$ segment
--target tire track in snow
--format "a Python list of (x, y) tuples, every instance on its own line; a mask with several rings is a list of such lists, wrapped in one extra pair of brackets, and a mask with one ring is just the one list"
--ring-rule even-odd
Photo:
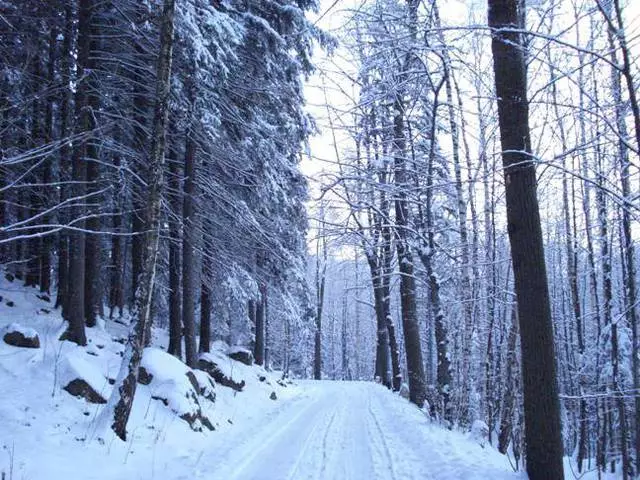
[[(368, 425), (374, 424), (376, 441), (372, 442), (375, 448), (376, 446), (386, 458), (387, 460), (386, 466), (390, 474), (389, 480), (397, 480), (396, 470), (394, 466), (394, 462), (387, 442), (385, 438), (385, 435), (373, 410), (371, 403), (371, 396), (367, 396), (367, 404), (368, 414), (367, 419), (373, 420), (373, 422), (368, 422)], [(371, 431), (370, 427), (368, 431)], [(369, 437), (373, 439), (373, 436)]]
[[(266, 429), (262, 435), (255, 437), (251, 437), (248, 441), (243, 443), (233, 450), (232, 458), (229, 458), (227, 463), (234, 464), (233, 460), (239, 456), (243, 459), (235, 465), (233, 470), (227, 478), (234, 480), (243, 478), (242, 474), (245, 472), (260, 455), (287, 433), (291, 428), (311, 410), (319, 404), (321, 399), (316, 399), (300, 410), (281, 426), (277, 427), (274, 431), (270, 429)], [(281, 414), (274, 419), (273, 424), (279, 419)]]
[[(319, 418), (315, 421), (310, 431), (306, 434), (305, 439), (300, 450), (299, 450), (293, 463), (293, 467), (289, 472), (287, 476), (287, 480), (295, 480), (302, 477), (297, 475), (304, 460), (308, 458), (307, 455), (309, 448), (318, 438), (317, 433), (321, 426), (325, 424), (325, 420), (329, 415), (325, 413), (324, 415), (318, 415)], [(328, 425), (330, 425), (335, 417), (335, 410), (329, 420)], [(311, 454), (309, 457), (313, 457)]]
[(333, 424), (338, 413), (338, 409), (336, 408), (333, 413), (325, 431), (323, 436), (322, 443), (322, 459), (323, 457), (322, 465), (319, 477), (320, 479), (325, 478), (324, 476), (326, 468), (328, 462), (327, 447), (327, 440), (332, 428)]

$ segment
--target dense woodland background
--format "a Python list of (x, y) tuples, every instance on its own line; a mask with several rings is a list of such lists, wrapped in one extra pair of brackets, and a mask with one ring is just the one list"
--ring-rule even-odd
[[(160, 265), (153, 300), (153, 315), (157, 326), (173, 328), (171, 351), (181, 356), (180, 325), (184, 324), (184, 353), (191, 362), (197, 352), (195, 325), (200, 324), (200, 351), (209, 348), (211, 311), (215, 312), (215, 336), (239, 345), (250, 341), (255, 316), (264, 323), (267, 299), (273, 324), (268, 331), (287, 331), (292, 336), (277, 335), (270, 344), (274, 363), (290, 362), (281, 355), (306, 334), (302, 325), (308, 309), (304, 281), (306, 181), (297, 169), (300, 147), (313, 128), (311, 119), (302, 111), (302, 76), (311, 70), (309, 58), (312, 38), (320, 38), (319, 32), (304, 19), (304, 10), (313, 6), (255, 2), (221, 5), (205, 1), (189, 1), (176, 4), (173, 66), (162, 213)], [(2, 257), (8, 272), (51, 295), (70, 321), (69, 339), (84, 343), (83, 324), (91, 328), (99, 317), (114, 319), (128, 316), (142, 267), (145, 199), (143, 194), (148, 176), (161, 6), (157, 1), (2, 2)]]
[[(409, 398), (447, 427), (468, 430), (479, 421), (486, 423), (489, 441), (520, 464), (525, 446), (519, 331), (506, 212), (499, 128), (486, 5), (482, 2), (372, 0), (356, 5), (327, 5), (318, 19), (340, 10), (341, 27), (327, 35), (304, 16), (319, 9), (314, 1), (118, 0), (0, 1), (0, 259), (7, 273), (51, 298), (69, 323), (65, 339), (84, 345), (85, 329), (107, 320), (128, 323), (134, 315), (148, 248), (159, 234), (151, 313), (154, 327), (170, 331), (169, 351), (193, 367), (215, 338), (252, 348), (256, 362), (298, 377), (377, 380), (395, 390), (407, 390)], [(640, 111), (637, 98), (640, 24), (635, 6), (622, 0), (540, 0), (527, 2), (495, 1), (495, 8), (517, 3), (519, 19), (508, 31), (527, 71), (532, 160), (536, 165), (561, 408), (563, 451), (574, 458), (577, 469), (616, 470), (630, 478), (640, 462), (640, 412), (637, 322), (637, 230), (640, 183)], [(304, 108), (303, 83), (313, 72), (313, 48), (337, 52), (314, 73), (312, 99), (321, 98), (320, 129), (333, 159), (314, 159), (307, 142), (317, 128)], [(158, 111), (163, 52), (172, 60), (165, 125)], [(304, 156), (325, 166), (313, 179), (311, 198), (299, 164)], [(148, 193), (159, 180), (158, 229), (152, 228)], [(165, 163), (158, 163), (156, 134), (159, 124), (166, 138)], [(150, 323), (138, 338), (151, 341)], [(174, 34), (166, 37), (169, 15)]]

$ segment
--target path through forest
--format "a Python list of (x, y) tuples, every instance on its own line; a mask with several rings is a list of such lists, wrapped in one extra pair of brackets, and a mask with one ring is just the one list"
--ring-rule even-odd
[[(261, 425), (245, 427), (199, 457), (195, 478), (239, 480), (366, 479), (394, 480), (419, 479), (485, 479), (520, 478), (510, 470), (507, 460), (489, 447), (483, 448), (459, 434), (447, 431), (430, 423), (425, 415), (412, 405), (376, 384), (361, 382), (326, 382), (303, 382), (304, 394), (283, 403), (281, 407), (265, 416)], [(193, 478), (193, 474), (176, 478)]]

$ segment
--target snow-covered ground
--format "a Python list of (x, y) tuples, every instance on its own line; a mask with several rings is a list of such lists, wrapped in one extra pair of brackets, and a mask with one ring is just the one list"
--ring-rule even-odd
[[(161, 351), (167, 339), (158, 331), (154, 347), (146, 352), (143, 365), (153, 379), (139, 386), (129, 426), (129, 437), (126, 443), (95, 429), (102, 406), (71, 395), (62, 388), (75, 378), (82, 378), (101, 396), (107, 398), (119, 365), (122, 346), (119, 342), (127, 328), (113, 321), (89, 330), (86, 348), (58, 340), (66, 325), (47, 299), (37, 298), (38, 292), (0, 277), (0, 282), (0, 471), (8, 480), (117, 479), (207, 480), (354, 479), (406, 480), (413, 479), (508, 479), (527, 478), (521, 473), (514, 473), (507, 459), (490, 446), (482, 447), (467, 435), (442, 429), (409, 402), (374, 383), (360, 382), (299, 381), (295, 384), (280, 382), (280, 374), (231, 360), (227, 354), (237, 350), (217, 342), (206, 360), (215, 363), (224, 376), (232, 379), (236, 389), (210, 383), (204, 371), (194, 371), (195, 381), (185, 380), (188, 367)], [(5, 344), (1, 339), (7, 330), (20, 331), (28, 339), (37, 334), (41, 348), (22, 348)], [(212, 431), (190, 425), (178, 414), (198, 408), (216, 429)], [(193, 382), (205, 386), (196, 399), (188, 396)], [(241, 391), (236, 391), (240, 382), (245, 382)]]
[[(49, 300), (38, 298), (38, 290), (23, 287), (20, 281), (8, 281), (0, 271), (0, 476), (4, 472), (6, 480), (111, 479), (142, 479), (161, 478), (169, 480), (198, 469), (198, 458), (209, 452), (210, 443), (224, 444), (242, 424), (259, 426), (261, 421), (290, 398), (298, 397), (301, 391), (293, 385), (279, 384), (280, 375), (255, 366), (249, 367), (226, 356), (227, 346), (218, 341), (208, 358), (216, 363), (223, 374), (245, 384), (240, 392), (216, 384), (212, 389), (216, 400), (211, 402), (203, 395), (198, 397), (199, 406), (215, 428), (213, 432), (205, 428), (197, 432), (173, 410), (187, 410), (194, 405), (183, 395), (190, 384), (184, 375), (188, 368), (158, 349), (168, 344), (163, 332), (155, 332), (155, 347), (146, 352), (143, 364), (156, 375), (148, 385), (139, 385), (128, 429), (129, 437), (126, 443), (96, 430), (97, 418), (103, 406), (73, 396), (63, 389), (73, 378), (81, 378), (105, 399), (111, 392), (111, 382), (117, 374), (124, 346), (120, 342), (127, 332), (127, 326), (114, 322), (87, 330), (88, 346), (82, 347), (58, 339), (65, 329), (65, 322)], [(41, 348), (23, 348), (7, 345), (2, 339), (8, 330), (21, 332), (29, 337), (37, 332)], [(196, 371), (197, 382), (203, 385), (204, 372)], [(269, 398), (275, 392), (277, 400)]]
[[(251, 426), (239, 430), (222, 446), (217, 446), (202, 456), (199, 463), (201, 471), (195, 478), (212, 478), (246, 480), (323, 479), (372, 479), (389, 480), (412, 479), (505, 479), (523, 478), (512, 472), (505, 457), (490, 449), (483, 448), (459, 434), (445, 431), (431, 424), (423, 413), (403, 399), (376, 384), (364, 382), (309, 382), (300, 383), (301, 395), (286, 402), (277, 410), (265, 416), (258, 429)], [(185, 472), (179, 479), (187, 479), (191, 476)]]

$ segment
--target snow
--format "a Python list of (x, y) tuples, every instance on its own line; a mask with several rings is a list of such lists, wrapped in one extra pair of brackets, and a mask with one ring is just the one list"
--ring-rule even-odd
[[(108, 380), (117, 377), (125, 346), (113, 340), (127, 336), (128, 327), (111, 321), (106, 321), (106, 327), (87, 329), (88, 346), (82, 347), (59, 339), (66, 328), (65, 323), (51, 303), (37, 298), (38, 290), (24, 287), (18, 281), (8, 282), (0, 272), (0, 331), (13, 324), (19, 324), (23, 332), (38, 331), (41, 343), (41, 349), (16, 348), (0, 341), (0, 394), (0, 472), (8, 473), (13, 463), (13, 478), (27, 480), (81, 478), (89, 480), (124, 478), (141, 479), (156, 478), (168, 464), (180, 465), (183, 456), (194, 457), (207, 450), (211, 441), (222, 441), (239, 425), (254, 418), (256, 413), (267, 414), (281, 404), (268, 398), (274, 389), (281, 400), (297, 395), (297, 390), (277, 385), (278, 374), (243, 365), (226, 357), (226, 345), (217, 344), (211, 354), (225, 370), (234, 374), (242, 371), (246, 381), (245, 391), (239, 394), (227, 388), (215, 388), (215, 404), (199, 396), (203, 411), (216, 428), (214, 432), (201, 433), (192, 431), (173, 409), (152, 398), (159, 392), (153, 389), (162, 384), (173, 400), (182, 384), (172, 380), (186, 378), (187, 367), (158, 348), (147, 349), (142, 362), (156, 376), (149, 386), (139, 385), (129, 424), (129, 437), (126, 444), (109, 435), (102, 444), (96, 436), (96, 422), (104, 405), (91, 404), (64, 391), (63, 387), (73, 378), (82, 378), (97, 391), (108, 397), (112, 388)], [(193, 371), (200, 386), (213, 390), (204, 372)], [(167, 345), (166, 334), (160, 330), (155, 330), (156, 347)], [(258, 373), (267, 377), (266, 382), (259, 382)], [(173, 478), (179, 478), (179, 473), (173, 468)]]
[(150, 347), (145, 349), (141, 362), (141, 366), (154, 376), (154, 381), (162, 383), (174, 381), (177, 378), (185, 376), (190, 369), (182, 362), (172, 355), (170, 355), (158, 348), (154, 348)]
[(212, 352), (200, 354), (200, 358), (205, 361), (215, 363), (223, 374), (238, 383), (244, 380), (247, 383), (259, 374), (264, 374), (267, 372), (261, 367), (257, 366), (247, 366), (242, 363), (231, 359), (228, 355), (232, 353), (232, 349), (228, 348), (225, 343), (220, 341), (214, 343)]
[[(205, 372), (193, 370), (199, 386), (215, 394), (215, 403), (198, 396), (203, 412), (215, 426), (215, 431), (194, 432), (176, 413), (182, 406), (178, 397), (192, 386), (185, 375), (191, 369), (159, 348), (168, 342), (162, 331), (154, 331), (155, 345), (145, 350), (142, 364), (154, 377), (150, 385), (139, 385), (130, 418), (127, 443), (112, 436), (96, 436), (96, 424), (104, 405), (91, 404), (62, 390), (67, 380), (80, 377), (105, 396), (111, 388), (109, 381), (118, 374), (124, 346), (114, 340), (126, 334), (126, 327), (108, 320), (105, 327), (87, 329), (88, 345), (84, 347), (58, 340), (66, 325), (49, 303), (35, 297), (38, 292), (0, 278), (0, 321), (39, 331), (42, 349), (19, 349), (0, 342), (0, 418), (0, 473), (13, 471), (13, 479), (65, 480), (69, 478), (104, 480), (116, 478), (182, 480), (372, 479), (386, 480), (403, 479), (519, 479), (527, 476), (513, 472), (508, 460), (489, 445), (481, 446), (468, 434), (444, 430), (408, 401), (373, 382), (281, 382), (281, 372), (269, 372), (258, 366), (246, 366), (227, 357), (228, 345), (218, 341), (204, 357), (216, 363), (225, 375), (246, 383), (241, 393), (219, 385), (212, 387)], [(167, 406), (153, 398), (159, 391), (178, 404)], [(275, 392), (278, 400), (268, 398)]]
[(16, 322), (10, 324), (4, 329), (4, 333), (8, 333), (12, 332), (21, 333), (25, 338), (29, 339), (33, 339), (38, 337), (37, 331), (35, 329), (24, 326)]
[[(301, 395), (289, 401), (276, 411), (263, 417), (260, 428), (239, 429), (222, 447), (213, 450), (199, 460), (203, 472), (194, 478), (212, 478), (244, 480), (273, 480), (306, 478), (329, 479), (379, 479), (383, 480), (406, 479), (512, 479), (524, 477), (511, 471), (506, 457), (468, 441), (463, 434), (445, 431), (434, 424), (416, 407), (379, 385), (369, 382), (309, 382), (301, 382)], [(207, 472), (215, 471), (215, 477), (207, 477)]]
[(230, 355), (238, 353), (249, 353), (249, 350), (241, 346), (232, 346), (227, 349), (227, 354)]
[(82, 379), (96, 391), (104, 397), (108, 397), (110, 393), (111, 389), (106, 375), (108, 371), (101, 372), (100, 368), (95, 363), (91, 363), (81, 356), (83, 354), (81, 349), (77, 349), (65, 354), (58, 367), (58, 377), (60, 381), (60, 386), (64, 387), (70, 383), (73, 379)]
[(169, 408), (178, 415), (197, 410), (198, 406), (194, 404), (194, 400), (189, 394), (193, 389), (186, 374), (191, 370), (186, 365), (176, 358), (157, 348), (147, 348), (144, 352), (141, 364), (153, 377), (149, 386), (152, 398), (158, 398), (166, 401)]

